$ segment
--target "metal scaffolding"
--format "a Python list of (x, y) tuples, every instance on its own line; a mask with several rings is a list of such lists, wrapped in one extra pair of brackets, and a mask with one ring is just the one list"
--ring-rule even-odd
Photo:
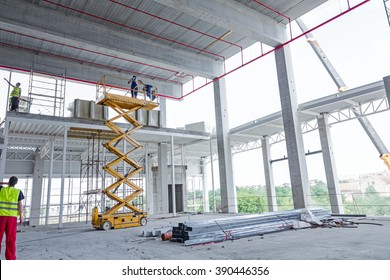
[(29, 86), (28, 92), (27, 109), (27, 113), (35, 113), (54, 116), (64, 116), (65, 102), (66, 76), (66, 69), (42, 64), (34, 63), (30, 71)]
[(100, 149), (101, 141), (100, 132), (94, 133), (88, 138), (88, 148), (81, 158), (80, 167), (80, 206), (79, 221), (80, 219), (81, 212), (85, 212), (86, 222), (88, 222), (91, 210), (95, 207), (104, 208), (105, 202), (104, 197), (101, 192), (105, 187), (106, 183), (106, 177), (104, 172), (102, 172), (102, 168), (105, 163), (105, 158), (103, 149)]

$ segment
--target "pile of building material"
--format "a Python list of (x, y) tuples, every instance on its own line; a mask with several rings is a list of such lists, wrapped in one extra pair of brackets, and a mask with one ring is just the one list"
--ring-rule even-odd
[(151, 230), (144, 230), (141, 235), (144, 237), (160, 237), (165, 233), (172, 230), (172, 227), (162, 227), (158, 228), (155, 228)]
[(227, 218), (193, 222), (179, 223), (177, 227), (173, 227), (171, 241), (183, 243), (186, 246), (231, 240), (257, 235), (287, 230), (304, 227), (309, 227), (313, 225), (321, 226), (323, 222), (332, 218), (328, 210), (321, 208), (313, 208), (309, 209), (297, 209), (289, 211), (283, 211), (237, 216)]

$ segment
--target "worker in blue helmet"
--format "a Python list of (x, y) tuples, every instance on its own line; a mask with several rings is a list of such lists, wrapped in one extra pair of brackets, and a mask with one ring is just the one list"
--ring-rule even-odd
[(133, 98), (137, 98), (138, 90), (137, 77), (135, 76), (134, 75), (130, 81), (128, 81), (128, 85), (129, 84), (131, 83), (130, 87), (131, 93), (131, 97)]

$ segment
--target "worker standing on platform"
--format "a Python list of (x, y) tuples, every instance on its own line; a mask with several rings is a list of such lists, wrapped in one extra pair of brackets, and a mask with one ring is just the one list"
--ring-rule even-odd
[(157, 87), (153, 87), (153, 89), (151, 93), (151, 101), (155, 101), (154, 100), (157, 96), (158, 92), (158, 88)]
[(143, 91), (146, 95), (152, 102), (155, 98), (157, 93), (157, 88), (152, 85), (143, 83), (140, 79), (138, 82), (143, 85)]
[(129, 85), (131, 82), (131, 87), (130, 85), (131, 91), (131, 97), (133, 98), (137, 98), (138, 90), (138, 85), (136, 80), (136, 76), (133, 76), (131, 80), (129, 81), (128, 82)]
[(1, 242), (5, 231), (6, 237), (6, 245), (5, 258), (8, 260), (16, 260), (16, 245), (17, 223), (17, 218), (19, 214), (20, 220), (21, 225), (23, 221), (23, 213), (21, 200), (23, 200), (24, 196), (21, 190), (14, 188), (18, 181), (18, 177), (12, 176), (9, 180), (8, 187), (0, 186), (0, 253), (1, 251)]
[(6, 80), (8, 84), (14, 88), (10, 94), (10, 111), (18, 111), (19, 107), (19, 102), (21, 95), (21, 90), (20, 85), (22, 85), (18, 82), (15, 86), (10, 83), (6, 78), (4, 78), (5, 82)]

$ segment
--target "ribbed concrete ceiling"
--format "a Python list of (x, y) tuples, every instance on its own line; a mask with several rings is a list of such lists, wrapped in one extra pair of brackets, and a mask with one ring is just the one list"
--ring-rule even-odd
[[(179, 98), (182, 93), (182, 84), (198, 76), (212, 78), (222, 74), (224, 70), (224, 61), (257, 41), (274, 47), (285, 41), (286, 24), (324, 3), (327, 0), (314, 0), (310, 1), (294, 0), (273, 1), (269, 0), (201, 0), (193, 1), (171, 0), (102, 0), (98, 1), (82, 0), (0, 0), (0, 67), (5, 67), (28, 71), (33, 67), (39, 71), (47, 71), (57, 75), (65, 74), (67, 78), (95, 83), (104, 75), (110, 76), (108, 83), (127, 88), (129, 76), (136, 75), (140, 79), (158, 86), (160, 92)], [(29, 120), (15, 119), (10, 126), (10, 143), (25, 148), (42, 147), (53, 137), (62, 138), (63, 128), (60, 122), (42, 120), (36, 121)], [(205, 142), (191, 148), (195, 152), (207, 155), (210, 149), (207, 137), (200, 134), (193, 136), (184, 134), (175, 135), (175, 143), (179, 145), (189, 145), (200, 140)], [(165, 133), (148, 132), (146, 130), (135, 135), (138, 141), (149, 143), (169, 142), (171, 131)], [(81, 137), (75, 147), (87, 148), (87, 141)], [(255, 134), (253, 138), (238, 139), (237, 143), (258, 138)], [(76, 133), (72, 128), (69, 132), (70, 139)], [(277, 130), (283, 129), (277, 124)]]
[(272, 1), (268, 0), (216, 0), (212, 1), (204, 0), (191, 1), (171, 0), (105, 0), (98, 1), (78, 0), (16, 0), (12, 1), (0, 0), (0, 50), (4, 53), (0, 57), (0, 66), (28, 70), (36, 63), (59, 66), (66, 70), (66, 77), (94, 83), (104, 74), (120, 77), (109, 80), (113, 85), (127, 86), (125, 79), (134, 74), (145, 81), (156, 84), (165, 95), (180, 96), (182, 84), (197, 76), (212, 78), (222, 74), (225, 60), (258, 41), (271, 45), (277, 45), (283, 42), (287, 23), (327, 1), (324, 0), (303, 1), (299, 0)]

